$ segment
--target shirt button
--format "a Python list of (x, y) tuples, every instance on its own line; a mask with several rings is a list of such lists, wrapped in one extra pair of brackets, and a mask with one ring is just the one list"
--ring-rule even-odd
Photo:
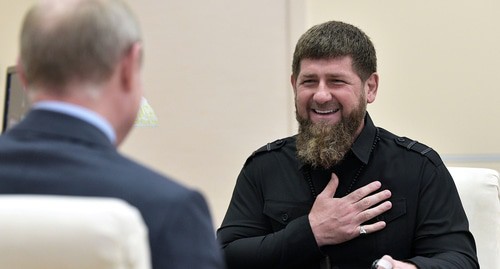
[(404, 138), (400, 137), (396, 139), (400, 142), (404, 142), (406, 140)]
[(287, 222), (289, 218), (289, 215), (287, 213), (283, 213), (285, 214), (282, 214), (282, 220), (283, 222)]

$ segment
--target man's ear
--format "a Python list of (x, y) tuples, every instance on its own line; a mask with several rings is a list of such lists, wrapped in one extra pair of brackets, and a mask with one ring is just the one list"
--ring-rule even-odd
[(17, 59), (16, 67), (16, 71), (18, 74), (18, 76), (24, 89), (27, 89), (27, 82), (26, 75), (24, 67), (20, 58)]
[(120, 83), (122, 84), (122, 88), (127, 91), (133, 90), (137, 82), (138, 76), (142, 62), (142, 47), (140, 43), (134, 43), (126, 52), (122, 58), (120, 65)]
[(293, 89), (294, 94), (296, 97), (297, 91), (296, 84), (297, 80), (295, 76), (292, 73), (290, 80), (291, 80), (291, 84)]
[(378, 89), (379, 77), (377, 73), (375, 72), (370, 75), (370, 76), (365, 82), (365, 88), (364, 86), (365, 94), (367, 99), (367, 103), (371, 103), (374, 102), (377, 94)]

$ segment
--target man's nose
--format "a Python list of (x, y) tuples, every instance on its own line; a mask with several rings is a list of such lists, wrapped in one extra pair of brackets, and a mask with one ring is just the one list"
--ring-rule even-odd
[(331, 101), (333, 98), (332, 94), (329, 88), (323, 82), (318, 85), (318, 88), (313, 97), (313, 99), (316, 103), (321, 104)]

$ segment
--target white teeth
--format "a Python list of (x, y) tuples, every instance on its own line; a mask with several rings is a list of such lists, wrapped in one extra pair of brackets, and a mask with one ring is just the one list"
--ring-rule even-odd
[(314, 109), (315, 112), (319, 114), (328, 114), (333, 113), (338, 111), (340, 109), (330, 110), (320, 110)]

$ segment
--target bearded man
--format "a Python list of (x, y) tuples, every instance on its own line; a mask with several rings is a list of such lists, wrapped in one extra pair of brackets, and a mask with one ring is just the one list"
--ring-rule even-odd
[(218, 232), (218, 238), (222, 245), (228, 268), (274, 268), (315, 268), (423, 268), (478, 268), (474, 239), (468, 228), (468, 222), (452, 178), (438, 154), (429, 147), (407, 138), (397, 136), (384, 129), (375, 126), (366, 109), (368, 104), (374, 102), (378, 87), (377, 61), (374, 47), (368, 36), (358, 28), (342, 22), (330, 21), (310, 28), (298, 41), (293, 57), (291, 81), (295, 96), (296, 116), (299, 123), (299, 131), (297, 135), (270, 143), (253, 153), (246, 162), (238, 178), (226, 215)]

